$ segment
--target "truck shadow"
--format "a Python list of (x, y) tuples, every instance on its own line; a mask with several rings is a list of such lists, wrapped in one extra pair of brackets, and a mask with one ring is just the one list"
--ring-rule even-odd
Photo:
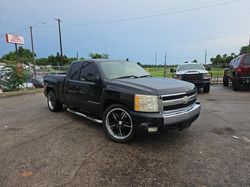
[[(149, 134), (145, 132), (136, 132), (136, 136), (129, 142), (123, 144), (127, 145), (148, 146), (159, 146), (163, 144), (167, 144), (171, 145), (180, 143), (181, 142), (186, 139), (187, 136), (189, 136), (190, 132), (188, 129), (185, 129), (181, 131), (175, 130), (168, 130), (170, 131), (165, 130), (158, 134)], [(99, 136), (101, 131), (104, 141), (111, 142), (112, 142), (105, 134), (102, 127), (102, 124), (95, 123), (91, 121), (80, 116), (75, 115), (70, 113), (65, 110), (65, 115), (66, 115), (75, 122), (82, 125), (82, 131), (84, 133), (89, 133), (86, 129), (86, 127), (90, 129), (91, 133), (93, 130), (97, 132), (96, 135)], [(78, 128), (78, 130), (81, 130), (81, 128)]]

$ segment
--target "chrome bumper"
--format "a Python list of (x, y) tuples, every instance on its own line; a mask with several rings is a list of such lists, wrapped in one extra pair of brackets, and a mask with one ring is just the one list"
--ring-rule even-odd
[(191, 120), (198, 116), (200, 112), (201, 107), (199, 102), (197, 102), (190, 108), (179, 111), (174, 112), (165, 114), (163, 114), (164, 121), (164, 125), (169, 125), (181, 123)]

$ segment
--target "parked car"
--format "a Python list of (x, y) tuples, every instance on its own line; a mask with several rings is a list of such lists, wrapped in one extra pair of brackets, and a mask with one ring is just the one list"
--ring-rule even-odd
[(98, 123), (103, 123), (104, 130), (110, 139), (117, 142), (126, 142), (132, 139), (135, 134), (136, 130), (143, 130), (149, 133), (159, 133), (163, 128), (172, 129), (183, 129), (189, 127), (198, 117), (200, 113), (200, 104), (196, 99), (197, 92), (194, 84), (178, 80), (163, 78), (153, 78), (141, 67), (135, 63), (126, 61), (98, 60), (88, 60), (86, 61), (80, 61), (72, 63), (66, 75), (47, 75), (44, 79), (44, 93), (47, 98), (48, 107), (52, 112), (56, 112), (60, 110), (64, 104), (68, 109), (68, 111), (87, 118)]
[(172, 68), (171, 72), (174, 73), (173, 78), (178, 79), (185, 81), (190, 82), (196, 85), (197, 88), (203, 88), (203, 92), (205, 93), (209, 93), (210, 89), (211, 77), (209, 73), (202, 64), (198, 63), (186, 63), (178, 65), (176, 70), (175, 72)]
[(37, 78), (32, 78), (31, 80), (33, 84), (34, 87), (37, 88), (44, 88), (44, 78), (42, 77), (35, 77)]
[(236, 91), (240, 90), (241, 86), (244, 85), (250, 85), (250, 53), (242, 55), (241, 55), (232, 60), (229, 65), (229, 68), (225, 68), (223, 80), (223, 84), (224, 86), (228, 86), (230, 80), (232, 83), (233, 89)]

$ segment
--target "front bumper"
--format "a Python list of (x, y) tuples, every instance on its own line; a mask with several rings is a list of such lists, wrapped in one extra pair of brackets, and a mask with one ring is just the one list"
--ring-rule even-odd
[(133, 119), (134, 123), (138, 129), (149, 131), (150, 128), (157, 128), (157, 131), (161, 131), (163, 128), (170, 129), (183, 129), (189, 127), (191, 124), (193, 122), (199, 117), (201, 106), (199, 102), (196, 102), (195, 104), (186, 108), (180, 110), (172, 111), (161, 113), (147, 113), (131, 112), (131, 115)]

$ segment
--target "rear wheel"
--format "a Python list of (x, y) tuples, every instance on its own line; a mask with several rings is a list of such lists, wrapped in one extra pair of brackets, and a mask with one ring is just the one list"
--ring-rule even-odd
[(47, 99), (48, 106), (50, 111), (55, 112), (59, 111), (59, 109), (60, 111), (62, 107), (62, 103), (60, 103), (56, 96), (54, 91), (53, 90), (49, 90), (48, 92)]
[(104, 111), (103, 124), (104, 130), (108, 137), (114, 141), (120, 143), (124, 143), (129, 141), (133, 138), (135, 134), (135, 130), (132, 118), (127, 108), (122, 105), (116, 104), (114, 104), (107, 108), (105, 112)]
[(203, 92), (205, 93), (209, 93), (210, 91), (210, 84), (207, 84), (203, 86)]
[(223, 79), (223, 86), (227, 87), (229, 84), (229, 79), (228, 78), (224, 76)]
[(241, 86), (239, 81), (235, 79), (233, 79), (232, 82), (233, 90), (238, 91), (239, 91)]

